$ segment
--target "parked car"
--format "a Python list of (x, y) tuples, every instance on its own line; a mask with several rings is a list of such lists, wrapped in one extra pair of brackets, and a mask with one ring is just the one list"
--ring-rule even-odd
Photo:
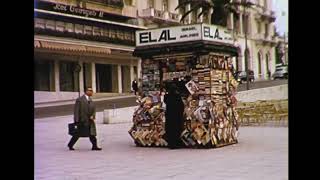
[[(246, 71), (237, 71), (234, 76), (236, 80), (240, 83), (248, 81), (247, 80)], [(255, 78), (254, 77), (254, 71), (250, 70), (249, 71), (249, 82), (254, 82)]]
[(276, 67), (276, 69), (272, 76), (274, 80), (279, 79), (288, 79), (288, 66), (280, 66)]

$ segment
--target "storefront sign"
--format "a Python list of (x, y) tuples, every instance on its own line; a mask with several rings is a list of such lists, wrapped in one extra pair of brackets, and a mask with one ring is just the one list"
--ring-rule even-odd
[(202, 38), (203, 40), (214, 41), (218, 42), (225, 43), (233, 44), (233, 40), (231, 32), (225, 28), (217, 26), (210, 25), (206, 25), (202, 24)]
[(36, 10), (37, 9), (41, 9), (51, 11), (59, 12), (63, 13), (70, 14), (87, 17), (102, 19), (108, 19), (108, 14), (104, 13), (103, 11), (99, 11), (88, 9), (70, 5), (61, 4), (48, 2), (42, 1), (37, 1), (35, 5)]
[(198, 24), (193, 25), (187, 25), (175, 27), (164, 28), (154, 29), (148, 30), (136, 31), (136, 46), (142, 46), (160, 44), (173, 43), (190, 41), (201, 40), (205, 40), (232, 44), (233, 42), (232, 36), (230, 32), (225, 28), (217, 26), (212, 25)]

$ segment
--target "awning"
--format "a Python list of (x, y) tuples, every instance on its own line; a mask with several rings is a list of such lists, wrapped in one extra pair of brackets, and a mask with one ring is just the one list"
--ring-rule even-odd
[(86, 51), (91, 52), (100, 53), (111, 54), (111, 50), (108, 48), (94, 47), (86, 46)]
[(97, 53), (106, 54), (111, 54), (111, 50), (109, 48), (99, 47), (93, 46), (81, 45), (66, 43), (55, 42), (47, 41), (41, 41), (35, 40), (34, 43), (34, 47), (36, 48), (40, 48), (52, 50), (68, 51), (79, 52)]
[(156, 56), (168, 54), (179, 53), (207, 53), (211, 52), (224, 53), (229, 54), (233, 56), (237, 56), (238, 54), (238, 49), (236, 46), (229, 44), (216, 43), (208, 41), (198, 40), (196, 41), (183, 42), (177, 43), (167, 44), (157, 45), (153, 45), (137, 47), (135, 49), (133, 55), (137, 57), (143, 57), (147, 58), (152, 56)]

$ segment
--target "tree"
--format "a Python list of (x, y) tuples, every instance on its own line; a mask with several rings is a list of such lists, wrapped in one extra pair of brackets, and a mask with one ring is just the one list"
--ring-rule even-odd
[[(237, 7), (237, 3), (231, 2), (233, 0), (181, 0), (176, 8), (176, 10), (180, 8), (182, 8), (189, 4), (193, 5), (192, 6), (190, 10), (186, 12), (182, 15), (181, 22), (192, 12), (197, 12), (200, 8), (202, 9), (198, 16), (198, 18), (203, 14), (211, 17), (211, 22), (209, 23), (213, 24), (225, 26), (227, 25), (227, 19), (229, 12), (233, 12), (235, 16), (233, 17), (238, 18)], [(210, 10), (214, 10), (212, 14), (210, 14)]]

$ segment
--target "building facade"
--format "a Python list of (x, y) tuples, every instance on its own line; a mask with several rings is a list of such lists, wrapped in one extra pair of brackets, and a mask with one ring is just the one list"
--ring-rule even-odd
[(86, 86), (91, 86), (97, 94), (116, 95), (129, 93), (131, 89), (131, 81), (140, 77), (140, 63), (139, 59), (132, 56), (135, 44), (135, 38), (134, 34), (137, 29), (146, 29), (138, 24), (136, 17), (136, 8), (132, 1), (112, 0), (88, 0), (84, 1), (72, 0), (34, 0), (34, 61), (35, 73), (34, 91), (35, 104), (73, 99), (83, 92)]
[[(75, 99), (83, 91), (86, 86), (91, 86), (97, 94), (118, 95), (130, 92), (132, 79), (140, 79), (141, 72), (140, 59), (132, 56), (135, 45), (135, 30), (204, 22), (210, 24), (212, 16), (208, 15), (197, 16), (201, 9), (188, 15), (183, 22), (179, 22), (183, 14), (192, 8), (193, 4), (189, 4), (179, 9), (175, 10), (180, 0), (34, 0), (34, 56), (35, 78), (35, 103), (41, 103)], [(230, 13), (227, 18), (226, 27), (233, 31), (234, 44), (238, 46), (238, 57), (233, 60), (237, 70), (245, 70), (245, 28), (247, 24), (248, 68), (254, 71), (256, 80), (263, 80), (268, 79), (268, 71), (273, 73), (275, 69), (275, 49), (276, 41), (274, 29), (275, 14), (272, 10), (272, 0), (251, 0), (256, 6), (249, 8), (237, 7), (237, 14)]]
[[(275, 48), (277, 41), (274, 30), (275, 14), (272, 10), (272, 0), (249, 0), (255, 5), (251, 7), (244, 9), (244, 7), (239, 6), (237, 9), (237, 14), (231, 13), (228, 14), (226, 25), (228, 29), (232, 30), (234, 35), (235, 45), (239, 46), (238, 58), (234, 58), (234, 63), (237, 70), (241, 71), (245, 71), (245, 30), (247, 25), (247, 44), (248, 68), (254, 71), (256, 80), (265, 80), (269, 79), (268, 72), (273, 73), (275, 69)], [(192, 3), (186, 5), (186, 6), (176, 10), (175, 9), (182, 0), (136, 0), (139, 22), (149, 28), (178, 25), (183, 14), (193, 7)], [(199, 8), (197, 12), (192, 12), (184, 19), (183, 24), (190, 24), (202, 22), (210, 24), (211, 22), (211, 16), (207, 15), (197, 16), (202, 11)], [(239, 2), (241, 0), (233, 0)]]

